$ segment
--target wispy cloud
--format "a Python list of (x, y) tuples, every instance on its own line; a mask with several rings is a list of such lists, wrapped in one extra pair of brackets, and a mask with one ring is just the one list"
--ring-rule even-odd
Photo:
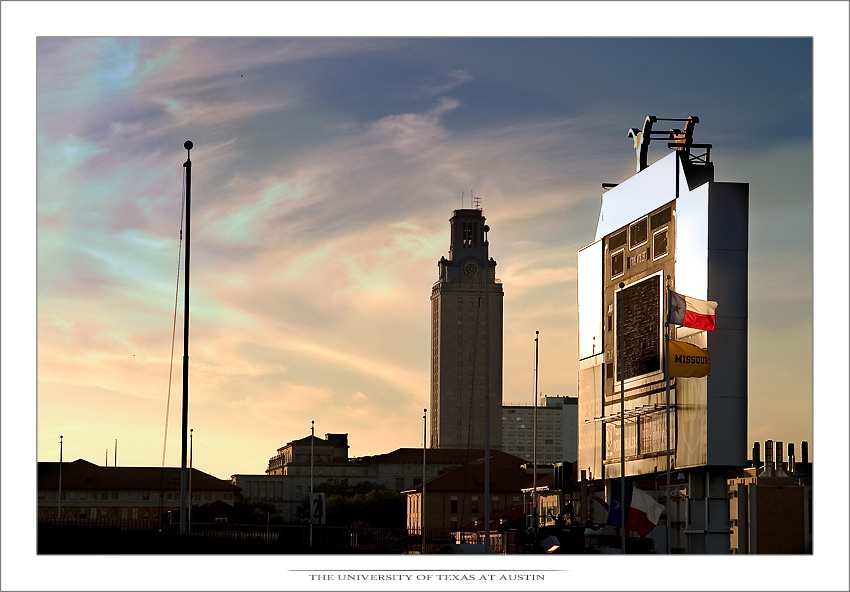
[[(505, 289), (505, 401), (522, 401), (529, 388), (534, 330), (542, 330), (543, 391), (575, 395), (575, 252), (593, 238), (602, 184), (632, 175), (633, 153), (623, 130), (644, 117), (617, 106), (616, 113), (593, 104), (579, 74), (563, 85), (570, 62), (553, 57), (545, 68), (535, 47), (535, 71), (485, 68), (471, 53), (434, 61), (424, 52), (415, 68), (406, 62), (407, 41), (393, 38), (159, 39), (44, 38), (39, 41), (38, 258), (40, 428), (54, 432), (65, 412), (78, 425), (89, 420), (66, 411), (75, 405), (102, 407), (101, 431), (111, 423), (138, 422), (138, 442), (160, 430), (165, 405), (177, 278), (184, 140), (193, 139), (191, 368), (194, 418), (211, 433), (206, 444), (220, 474), (260, 469), (276, 447), (305, 434), (313, 418), (329, 431), (350, 432), (352, 448), (368, 455), (419, 442), (421, 410), (428, 402), (430, 294), (439, 258), (448, 253), (448, 217), (475, 193), (490, 224), (491, 253)], [(781, 149), (734, 155), (741, 175), (777, 179), (775, 162), (792, 171), (807, 147), (787, 144)], [(752, 214), (754, 232), (771, 215), (792, 234), (795, 199), (782, 198), (782, 208)], [(103, 403), (111, 397), (133, 409), (136, 420)], [(794, 307), (807, 305), (804, 288), (785, 293)], [(752, 290), (773, 292), (773, 283), (753, 277)], [(160, 453), (155, 444), (139, 462), (156, 464)], [(775, 180), (769, 188), (781, 194), (789, 183)], [(805, 256), (782, 259), (805, 268)], [(395, 435), (381, 428), (389, 423), (399, 426)], [(224, 442), (239, 438), (238, 452)]]

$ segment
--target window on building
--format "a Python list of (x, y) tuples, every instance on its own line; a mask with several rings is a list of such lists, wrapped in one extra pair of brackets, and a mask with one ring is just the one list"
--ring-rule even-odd
[(138, 507), (134, 507), (133, 509), (132, 507), (132, 519), (134, 520), (138, 520), (139, 518), (139, 509)]
[(150, 498), (150, 493), (149, 491), (146, 491), (142, 492), (142, 499), (145, 500), (149, 500)]
[(609, 250), (613, 250), (623, 246), (626, 244), (627, 236), (626, 230), (624, 230), (613, 236), (612, 235), (608, 242), (608, 246)]
[(473, 513), (477, 513), (478, 511), (478, 498), (474, 496), (473, 496), (471, 500), (471, 512)]
[(667, 255), (669, 249), (668, 244), (668, 226), (662, 229), (657, 231), (653, 234), (653, 260), (657, 260)]
[(668, 207), (656, 213), (651, 216), (650, 221), (652, 229), (655, 229), (662, 225), (669, 223), (671, 220), (671, 209), (672, 208)]
[[(450, 513), (455, 514), (458, 512), (458, 500), (456, 499), (451, 499), (450, 502)], [(456, 518), (453, 519), (456, 520)]]
[(648, 239), (648, 218), (645, 217), (629, 226), (629, 245), (630, 249), (634, 249), (646, 243)]
[(405, 478), (403, 477), (398, 477), (395, 479), (396, 485), (396, 489), (399, 491), (404, 490), (405, 486)]
[(619, 251), (611, 254), (610, 275), (611, 279), (614, 279), (620, 276), (624, 275), (624, 250), (620, 249)]

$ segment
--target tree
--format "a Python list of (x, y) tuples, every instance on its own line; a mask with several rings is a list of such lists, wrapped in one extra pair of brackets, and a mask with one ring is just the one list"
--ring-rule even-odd
[(332, 479), (319, 484), (313, 491), (325, 492), (326, 496), (327, 524), (335, 526), (360, 526), (404, 528), (406, 524), (406, 500), (404, 495), (390, 490), (380, 483), (370, 482), (362, 482), (351, 485), (347, 479)]

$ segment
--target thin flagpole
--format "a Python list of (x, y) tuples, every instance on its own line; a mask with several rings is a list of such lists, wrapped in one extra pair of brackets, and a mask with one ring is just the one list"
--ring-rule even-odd
[[(310, 466), (310, 493), (313, 494), (313, 480), (314, 448), (314, 427), (315, 421), (311, 419), (311, 443)], [(309, 535), (309, 545), (312, 549), (313, 541), (313, 516), (312, 499), (310, 499), (308, 505), (310, 510)]]
[(425, 524), (425, 497), (426, 487), (425, 483), (426, 479), (426, 457), (427, 435), (427, 407), (423, 411), (423, 463), (422, 486), (422, 490), (420, 514), (420, 519), (422, 534), (422, 554), (425, 554), (426, 545)]
[[(669, 354), (670, 328), (669, 324), (665, 318), (665, 379), (666, 401), (666, 488), (666, 537), (667, 541), (666, 545), (667, 555), (671, 554), (671, 518), (670, 509), (671, 497), (670, 493), (671, 481), (671, 420), (670, 397)], [(665, 290), (665, 299), (664, 314), (668, 316), (669, 295), (671, 275), (667, 275), (667, 290)]]
[(621, 478), (620, 476), (621, 494), (620, 500), (621, 506), (621, 533), (622, 553), (626, 555), (626, 511), (625, 504), (626, 500), (625, 469), (625, 435), (624, 386), (625, 364), (623, 360), (623, 344), (622, 325), (623, 321), (622, 298), (622, 291), (625, 285), (623, 282), (619, 282), (620, 291), (617, 297), (618, 301), (618, 338), (619, 346), (617, 354), (617, 362), (620, 366), (620, 388), (621, 392), (620, 411), (621, 445), (620, 458)]
[(535, 536), (538, 531), (539, 523), (539, 515), (537, 493), (537, 401), (538, 379), (538, 370), (539, 334), (539, 330), (536, 330), (535, 335), (534, 385), (533, 392), (533, 470), (532, 514), (534, 519), (533, 525)]
[(187, 151), (187, 160), (183, 165), (186, 170), (186, 220), (185, 225), (186, 229), (185, 240), (186, 250), (184, 283), (185, 281), (184, 300), (184, 339), (183, 372), (182, 428), (181, 471), (181, 491), (179, 533), (182, 535), (186, 534), (187, 483), (188, 473), (187, 467), (188, 437), (188, 387), (189, 365), (188, 347), (189, 333), (189, 281), (190, 259), (190, 221), (191, 199), (191, 168), (190, 151), (193, 147), (193, 143), (187, 140), (184, 145)]
[(490, 290), (489, 273), (489, 250), (484, 261), (482, 277), (483, 281), (485, 306), (484, 349), (484, 354), (485, 391), (484, 395), (485, 415), (484, 446), (485, 450), (484, 471), (484, 507), (485, 533), (484, 550), (486, 554), (490, 549), (490, 515), (491, 511), (490, 486), (490, 394), (490, 375), (489, 344), (490, 340), (489, 313), (489, 294)]
[(190, 429), (190, 444), (189, 463), (188, 486), (188, 510), (187, 514), (188, 522), (188, 531), (191, 535), (191, 522), (192, 500), (192, 479), (193, 457), (193, 429)]
[(62, 484), (62, 474), (63, 452), (63, 437), (64, 436), (60, 435), (60, 450), (59, 473), (59, 481), (57, 505), (57, 519), (61, 519), (61, 506)]

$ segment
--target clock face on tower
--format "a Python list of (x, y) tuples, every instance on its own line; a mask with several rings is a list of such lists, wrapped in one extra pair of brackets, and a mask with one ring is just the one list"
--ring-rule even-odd
[(473, 262), (466, 262), (463, 267), (465, 274), (469, 276), (475, 276), (478, 272), (479, 267), (478, 267), (477, 263)]

